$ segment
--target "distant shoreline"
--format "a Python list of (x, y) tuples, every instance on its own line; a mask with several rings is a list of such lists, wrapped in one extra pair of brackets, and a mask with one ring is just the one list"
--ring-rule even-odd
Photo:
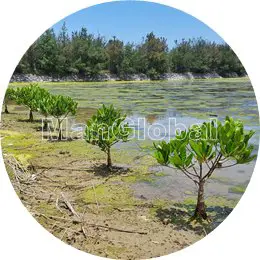
[(13, 74), (11, 78), (10, 83), (17, 83), (38, 82), (48, 82), (52, 83), (57, 82), (80, 82), (99, 83), (97, 82), (103, 83), (107, 82), (111, 83), (128, 82), (149, 82), (164, 81), (193, 80), (226, 79), (239, 79), (248, 78), (247, 75), (239, 76), (235, 73), (231, 73), (225, 77), (221, 77), (218, 73), (194, 73), (188, 72), (186, 73), (170, 73), (162, 74), (158, 79), (154, 80), (150, 79), (146, 75), (142, 74), (127, 75), (124, 77), (119, 77), (115, 75), (107, 74), (99, 75), (95, 77), (81, 77), (77, 75), (66, 76), (62, 77), (54, 76), (50, 76), (27, 74)]

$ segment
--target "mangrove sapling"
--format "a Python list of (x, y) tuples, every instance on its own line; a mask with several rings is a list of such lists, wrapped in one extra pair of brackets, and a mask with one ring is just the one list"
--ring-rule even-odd
[(103, 105), (91, 119), (87, 121), (87, 126), (85, 132), (85, 141), (93, 145), (97, 145), (102, 151), (106, 153), (107, 157), (107, 167), (110, 168), (112, 167), (111, 151), (111, 147), (120, 141), (125, 142), (129, 141), (128, 138), (131, 132), (128, 123), (125, 122), (126, 116), (127, 115), (121, 114), (121, 111), (114, 108), (113, 105), (107, 106)]
[(29, 109), (29, 122), (33, 122), (33, 112), (37, 112), (38, 110), (38, 103), (41, 98), (41, 89), (38, 84), (32, 83), (30, 85), (16, 89), (16, 100), (17, 104), (22, 105), (23, 105)]
[(16, 100), (16, 93), (15, 89), (11, 88), (7, 88), (4, 99), (3, 103), (5, 110), (3, 111), (7, 114), (9, 114), (8, 105), (9, 102), (13, 100)]
[(256, 155), (251, 155), (254, 147), (248, 143), (254, 132), (252, 130), (248, 132), (244, 131), (244, 127), (242, 121), (236, 121), (227, 116), (223, 124), (218, 120), (191, 127), (188, 131), (183, 131), (180, 133), (176, 133), (176, 137), (167, 144), (164, 140), (158, 144), (154, 144), (155, 150), (155, 157), (160, 164), (170, 167), (178, 169), (188, 178), (194, 182), (197, 188), (197, 202), (195, 211), (193, 217), (195, 219), (208, 219), (204, 197), (204, 187), (206, 182), (212, 175), (216, 168), (222, 169), (239, 164), (245, 164), (250, 162), (255, 159)]
[(67, 96), (57, 95), (53, 95), (49, 97), (48, 106), (48, 114), (52, 116), (57, 119), (58, 123), (58, 141), (62, 140), (62, 123), (63, 121), (69, 114), (74, 115), (76, 114), (77, 108), (78, 103), (74, 101), (71, 97)]
[(48, 121), (49, 109), (50, 103), (52, 96), (47, 90), (43, 89), (41, 89), (41, 97), (39, 101), (38, 102), (38, 110), (40, 114), (44, 116), (43, 124), (42, 129), (42, 130), (46, 131), (48, 128)]

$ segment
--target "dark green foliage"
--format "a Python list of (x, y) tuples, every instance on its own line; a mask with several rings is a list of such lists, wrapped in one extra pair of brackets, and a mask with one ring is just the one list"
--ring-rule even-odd
[(147, 34), (146, 39), (144, 43), (140, 48), (140, 52), (143, 59), (145, 63), (145, 70), (144, 72), (152, 79), (158, 79), (159, 75), (168, 72), (168, 61), (167, 56), (168, 48), (167, 43), (165, 38), (158, 38), (153, 34), (155, 33), (151, 33)]
[(238, 74), (238, 75), (242, 75), (245, 74), (245, 70), (243, 66), (240, 61), (231, 48), (227, 45), (224, 45), (220, 46), (220, 58), (218, 64), (218, 69), (216, 70), (220, 75), (225, 76), (229, 75), (232, 72), (234, 72)]
[(155, 157), (160, 164), (173, 167), (181, 171), (190, 179), (195, 183), (198, 189), (198, 201), (194, 216), (197, 217), (206, 219), (207, 217), (204, 199), (204, 187), (205, 183), (211, 176), (216, 168), (225, 168), (233, 166), (237, 164), (245, 164), (250, 162), (256, 158), (256, 155), (252, 155), (254, 146), (248, 144), (250, 139), (254, 134), (254, 131), (245, 132), (242, 121), (237, 121), (227, 116), (223, 125), (220, 121), (205, 123), (191, 127), (188, 131), (183, 131), (180, 133), (176, 133), (176, 137), (167, 144), (164, 140), (158, 144), (154, 144), (155, 148)]
[(109, 41), (106, 47), (106, 52), (108, 56), (108, 68), (111, 73), (119, 75), (120, 73), (120, 69), (122, 65), (122, 63), (124, 59), (124, 43), (121, 41), (116, 39), (116, 37), (114, 37), (113, 40), (109, 40)]
[(124, 47), (123, 56), (123, 58), (120, 69), (120, 76), (132, 75), (133, 74), (137, 73), (138, 69), (137, 64), (138, 66), (138, 54), (137, 49), (136, 49), (134, 44), (127, 43)]
[(72, 32), (70, 36), (64, 22), (60, 32), (56, 35), (52, 29), (47, 30), (28, 50), (25, 54), (17, 67), (15, 72), (20, 73), (30, 73), (42, 75), (49, 75), (62, 76), (75, 74), (86, 77), (93, 77), (105, 72), (109, 72), (121, 77), (137, 73), (144, 73), (152, 79), (157, 79), (163, 74), (169, 72), (190, 72), (199, 73), (216, 72), (223, 76), (229, 76), (234, 73), (240, 76), (246, 73), (241, 63), (229, 46), (223, 43), (219, 44), (207, 41), (201, 38), (175, 41), (175, 46), (169, 51), (166, 39), (161, 37), (156, 37), (153, 32), (147, 34), (142, 43), (137, 45), (133, 43), (124, 43), (115, 37), (107, 41), (99, 35), (95, 36), (89, 33), (86, 28)]
[(235, 54), (229, 46), (225, 43), (221, 44), (216, 44), (216, 43), (207, 41), (201, 38), (184, 40), (180, 41), (182, 42), (175, 41), (175, 48), (172, 49), (169, 55), (171, 71), (174, 72), (186, 72), (203, 73), (216, 72), (223, 76), (228, 76), (229, 73), (236, 73), (240, 76), (245, 74), (245, 71), (241, 63)]
[(110, 150), (112, 146), (121, 141), (126, 143), (131, 132), (127, 122), (125, 124), (126, 115), (121, 114), (120, 110), (114, 109), (113, 105), (107, 106), (103, 105), (91, 119), (87, 121), (87, 125), (85, 133), (85, 140), (90, 144), (99, 146), (101, 150), (107, 154), (107, 166), (110, 167), (112, 166), (111, 154)]
[(103, 38), (99, 37), (95, 38), (92, 34), (88, 34), (86, 29), (82, 28), (80, 32), (75, 32), (73, 33), (70, 45), (71, 49), (70, 57), (71, 63), (67, 66), (70, 70), (66, 73), (78, 74), (86, 76), (91, 76), (99, 74), (99, 72), (105, 68), (105, 63), (107, 62), (107, 58), (105, 50), (105, 42)]

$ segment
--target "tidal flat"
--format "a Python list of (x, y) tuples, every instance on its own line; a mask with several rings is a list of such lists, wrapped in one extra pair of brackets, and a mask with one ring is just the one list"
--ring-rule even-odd
[[(10, 114), (2, 114), (0, 134), (2, 138), (1, 143), (7, 171), (18, 195), (31, 214), (51, 233), (65, 242), (79, 249), (93, 254), (112, 258), (135, 259), (155, 257), (175, 252), (198, 241), (220, 224), (230, 213), (245, 191), (254, 169), (255, 162), (245, 165), (216, 171), (206, 186), (206, 202), (211, 219), (211, 223), (190, 223), (189, 219), (195, 206), (196, 198), (195, 186), (179, 172), (160, 166), (153, 157), (153, 139), (144, 128), (137, 124), (138, 118), (144, 118), (147, 127), (155, 127), (159, 124), (169, 128), (169, 117), (176, 118), (177, 122), (188, 126), (215, 118), (222, 120), (228, 115), (244, 122), (246, 129), (254, 129), (256, 133), (252, 141), (257, 154), (259, 138), (259, 119), (256, 99), (249, 79), (220, 79), (216, 80), (205, 80), (161, 82), (79, 83), (39, 83), (41, 87), (48, 89), (53, 94), (69, 95), (79, 103), (79, 108), (75, 117), (71, 119), (73, 123), (84, 124), (102, 104), (112, 104), (127, 114), (127, 119), (133, 122), (136, 131), (146, 137), (143, 141), (135, 137), (129, 143), (120, 143), (112, 149), (112, 157), (115, 168), (109, 173), (105, 166), (106, 156), (102, 151), (80, 139), (60, 142), (51, 142), (42, 138), (41, 125), (41, 116), (36, 113), (34, 123), (27, 122), (28, 110), (15, 104), (9, 104)], [(22, 168), (34, 172), (35, 178), (29, 185), (21, 181), (18, 185), (12, 167), (14, 160), (19, 162)], [(82, 221), (75, 218), (64, 202), (64, 195), (76, 212), (82, 216)], [(175, 133), (160, 131), (160, 137), (166, 139), (172, 137)], [(13, 83), (9, 87), (23, 86), (25, 84)]]

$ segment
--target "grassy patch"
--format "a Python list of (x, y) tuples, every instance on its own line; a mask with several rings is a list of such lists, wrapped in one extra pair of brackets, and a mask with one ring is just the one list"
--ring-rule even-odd
[(30, 148), (37, 145), (37, 141), (33, 135), (20, 133), (14, 131), (0, 130), (0, 134), (2, 138), (1, 143), (3, 150), (4, 153), (7, 153), (13, 155), (19, 162), (25, 166), (29, 166), (29, 159), (33, 158), (34, 157), (36, 153), (35, 149), (30, 150)]
[(63, 217), (62, 213), (58, 211), (54, 204), (50, 204), (44, 201), (38, 201), (38, 203), (36, 207), (36, 212), (38, 212), (43, 215), (38, 217), (37, 218), (37, 219), (39, 223), (47, 228), (49, 225), (49, 221), (46, 217), (52, 216), (59, 217)]
[(122, 181), (129, 183), (144, 182), (153, 182), (154, 180), (151, 176), (147, 175), (141, 175), (135, 174), (137, 175), (132, 175), (126, 176), (121, 178)]
[(193, 192), (188, 190), (183, 193), (186, 195), (193, 195), (195, 193)]
[(227, 184), (231, 182), (231, 179), (226, 177), (218, 176), (213, 175), (212, 177), (211, 175), (211, 180), (213, 180), (217, 181), (221, 183)]
[[(213, 206), (222, 207), (227, 207), (234, 208), (236, 205), (238, 201), (236, 200), (228, 199), (224, 197), (220, 196), (214, 196), (207, 198), (205, 201), (207, 206), (210, 207), (215, 207)], [(195, 207), (197, 200), (198, 199), (194, 196), (195, 197), (190, 197), (185, 199), (183, 202), (184, 205), (192, 205)]]
[(163, 209), (168, 207), (173, 203), (166, 200), (160, 199), (156, 199), (152, 201), (153, 206), (154, 207), (150, 208), (149, 212), (152, 217), (155, 217), (157, 213), (157, 212), (159, 209)]
[(236, 185), (238, 186), (234, 186), (230, 188), (229, 187), (229, 192), (233, 193), (242, 194), (245, 192), (246, 188), (246, 186), (244, 185)]
[(166, 176), (166, 173), (162, 172), (158, 172), (154, 173), (154, 176), (158, 177), (162, 177)]
[(98, 202), (100, 205), (105, 206), (105, 210), (110, 210), (114, 208), (132, 208), (137, 201), (135, 200), (131, 191), (127, 186), (121, 185), (112, 185), (107, 184), (103, 185), (100, 185), (95, 188), (92, 189), (90, 188), (83, 192), (82, 197), (83, 201), (88, 204), (88, 203), (92, 204)]
[(105, 252), (109, 255), (111, 256), (109, 257), (113, 257), (117, 258), (120, 257), (121, 254), (127, 250), (125, 247), (111, 246), (107, 246), (106, 249), (107, 252)]

